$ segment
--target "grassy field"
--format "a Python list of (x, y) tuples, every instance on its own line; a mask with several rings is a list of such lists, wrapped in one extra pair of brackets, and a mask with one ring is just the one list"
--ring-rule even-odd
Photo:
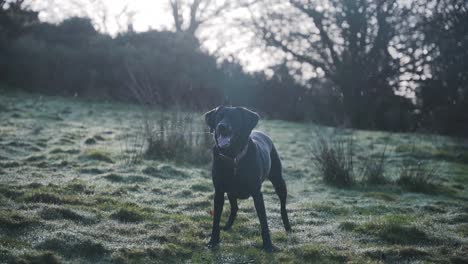
[[(204, 248), (211, 231), (212, 186), (209, 163), (190, 163), (143, 159), (131, 162), (136, 154), (132, 151), (142, 133), (142, 111), (138, 106), (113, 103), (94, 103), (71, 99), (24, 94), (0, 94), (0, 263), (276, 263), (433, 263), (468, 263), (468, 143), (461, 140), (437, 136), (330, 129), (313, 125), (267, 120), (260, 121), (259, 128), (272, 135), (284, 164), (284, 175), (289, 191), (288, 208), (293, 231), (290, 235), (284, 232), (279, 211), (279, 201), (270, 183), (266, 182), (263, 188), (273, 242), (281, 250), (270, 255), (261, 250), (260, 227), (251, 198), (240, 202), (238, 218), (231, 231), (221, 233), (222, 244), (215, 251)], [(311, 160), (311, 150), (317, 130), (322, 134), (355, 141), (356, 164), (386, 149), (386, 184), (370, 185), (359, 183), (345, 189), (326, 186)], [(395, 183), (399, 177), (401, 164), (413, 160), (436, 167), (435, 188), (424, 193), (414, 192)], [(226, 222), (229, 205), (226, 200), (222, 223)]]

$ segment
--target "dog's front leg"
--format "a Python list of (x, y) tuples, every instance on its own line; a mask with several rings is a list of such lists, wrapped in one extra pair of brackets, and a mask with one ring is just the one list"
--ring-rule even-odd
[(265, 207), (264, 203), (263, 194), (259, 191), (257, 194), (253, 195), (253, 197), (255, 208), (257, 212), (261, 227), (261, 231), (263, 243), (263, 248), (268, 252), (270, 252), (274, 250), (274, 248), (272, 244), (269, 232)]
[(224, 192), (219, 191), (215, 190), (214, 201), (214, 211), (213, 222), (211, 238), (208, 244), (208, 248), (212, 248), (219, 244), (220, 238), (220, 220), (223, 208), (224, 202)]
[(238, 209), (237, 198), (235, 197), (231, 194), (231, 196), (228, 192), (229, 203), (230, 201), (231, 211), (228, 220), (223, 230), (227, 231), (230, 230), (233, 224), (237, 214)]

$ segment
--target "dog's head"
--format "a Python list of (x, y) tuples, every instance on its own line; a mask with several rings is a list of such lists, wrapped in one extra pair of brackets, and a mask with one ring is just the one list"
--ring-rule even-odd
[(259, 120), (259, 115), (256, 113), (243, 107), (228, 107), (220, 106), (204, 114), (206, 123), (209, 127), (211, 132), (214, 133), (218, 146), (223, 149), (240, 144), (245, 144), (252, 130), (257, 124)]

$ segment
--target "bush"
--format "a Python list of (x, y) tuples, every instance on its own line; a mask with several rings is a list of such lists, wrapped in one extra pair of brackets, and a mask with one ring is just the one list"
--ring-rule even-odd
[(344, 140), (338, 140), (326, 139), (324, 136), (317, 133), (317, 142), (312, 148), (312, 160), (315, 166), (319, 171), (325, 183), (339, 187), (346, 187), (351, 186), (354, 182), (353, 161), (355, 153), (354, 152), (354, 139)]
[(415, 165), (410, 162), (405, 162), (400, 169), (400, 174), (398, 179), (396, 183), (403, 188), (411, 192), (429, 193), (433, 193), (437, 191), (437, 187), (433, 181), (437, 172), (435, 166), (433, 167), (419, 162)]
[(146, 115), (144, 119), (144, 134), (147, 145), (144, 151), (144, 157), (148, 159), (167, 159), (181, 162), (185, 162), (195, 164), (207, 164), (211, 159), (211, 151), (212, 142), (211, 135), (206, 131), (204, 123), (202, 123), (200, 118), (196, 118), (194, 114), (183, 113), (176, 111), (170, 112), (158, 112), (159, 117), (156, 120)]
[(365, 160), (363, 165), (362, 174), (364, 183), (368, 185), (375, 185), (384, 184), (388, 182), (385, 176), (385, 171), (386, 167), (385, 167), (387, 160), (386, 147), (382, 152), (377, 155), (377, 157), (371, 157)]

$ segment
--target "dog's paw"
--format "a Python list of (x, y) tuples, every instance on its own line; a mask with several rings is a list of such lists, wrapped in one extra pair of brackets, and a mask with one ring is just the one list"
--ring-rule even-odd
[(214, 249), (218, 248), (219, 244), (219, 241), (214, 241), (210, 240), (206, 245), (206, 248), (210, 249)]
[(262, 249), (266, 252), (268, 253), (279, 252), (280, 250), (279, 248), (271, 244), (269, 245), (264, 245)]
[(226, 224), (223, 228), (224, 231), (229, 231), (230, 229), (231, 231), (232, 225), (230, 225)]

